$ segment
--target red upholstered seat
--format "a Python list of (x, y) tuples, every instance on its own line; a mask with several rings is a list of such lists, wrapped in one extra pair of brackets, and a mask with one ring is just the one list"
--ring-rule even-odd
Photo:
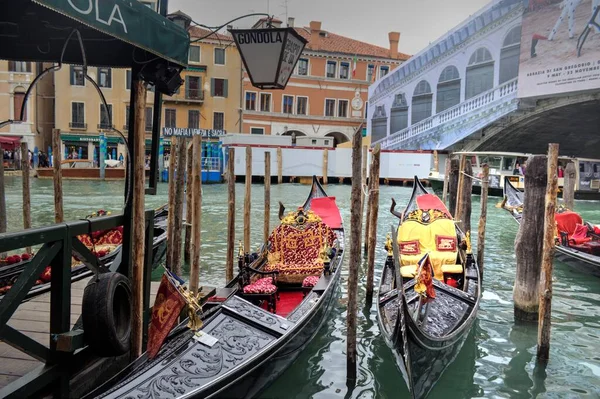
[(313, 287), (316, 285), (320, 278), (320, 276), (307, 276), (303, 281), (302, 286), (305, 287)]
[(562, 232), (566, 233), (570, 239), (575, 231), (577, 224), (583, 224), (583, 221), (580, 215), (574, 212), (568, 211), (561, 213), (556, 213), (555, 218), (557, 224), (557, 228), (559, 236), (558, 237), (560, 240), (560, 233)]
[(326, 225), (333, 229), (338, 229), (342, 227), (342, 221), (340, 213), (335, 201), (335, 197), (324, 197), (312, 199), (310, 205), (310, 209), (319, 216)]
[(274, 294), (277, 290), (277, 286), (273, 285), (273, 281), (271, 277), (267, 277), (258, 280), (253, 283), (246, 285), (243, 289), (244, 294)]
[(569, 239), (569, 241), (570, 245), (572, 243), (576, 245), (580, 245), (587, 242), (591, 241), (591, 237), (588, 237), (588, 230), (586, 226), (579, 224), (577, 224), (575, 230)]

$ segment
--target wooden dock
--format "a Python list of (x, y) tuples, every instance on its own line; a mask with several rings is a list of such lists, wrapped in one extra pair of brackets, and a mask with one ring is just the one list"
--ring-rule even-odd
[[(49, 346), (50, 314), (50, 293), (48, 292), (21, 304), (9, 321), (8, 325), (46, 346)], [(0, 340), (0, 389), (31, 371), (42, 364), (42, 363), (5, 343)], [(71, 291), (71, 329), (80, 317), (84, 289), (90, 278), (73, 283)], [(153, 304), (160, 282), (151, 282), (150, 306)]]

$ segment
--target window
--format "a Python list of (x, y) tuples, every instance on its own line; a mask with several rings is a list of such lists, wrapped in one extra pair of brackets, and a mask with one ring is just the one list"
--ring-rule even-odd
[(326, 77), (329, 78), (336, 78), (337, 62), (335, 61), (327, 61)]
[(389, 73), (389, 66), (380, 66), (379, 70), (380, 76), (381, 79)]
[(292, 114), (293, 112), (294, 98), (293, 96), (284, 95), (283, 98), (283, 105), (282, 112), (288, 114)]
[(271, 110), (271, 94), (269, 93), (261, 93), (260, 96), (260, 110), (263, 112), (270, 112)]
[(145, 131), (150, 132), (152, 131), (153, 125), (153, 108), (151, 107), (146, 107), (145, 110)]
[(245, 110), (256, 111), (256, 103), (257, 93), (255, 92), (251, 92), (247, 91), (245, 97)]
[(264, 134), (264, 128), (251, 127), (251, 134)]
[(215, 48), (214, 51), (214, 64), (217, 65), (225, 65), (225, 49), (223, 48)]
[(186, 99), (190, 99), (197, 100), (203, 99), (202, 86), (202, 82), (201, 77), (197, 76), (186, 76), (186, 82), (185, 93)]
[(469, 61), (469, 65), (467, 68), (466, 79), (465, 100), (475, 96), (476, 96), (493, 88), (494, 74), (494, 62), (490, 52), (485, 48), (478, 48), (472, 55)]
[(211, 95), (214, 97), (227, 97), (228, 95), (228, 83), (227, 79), (215, 78), (211, 78)]
[(127, 90), (131, 90), (132, 76), (132, 72), (131, 70), (127, 70), (126, 73), (126, 88)]
[(347, 100), (338, 100), (338, 117), (348, 117), (348, 109), (349, 101)]
[(340, 73), (339, 78), (342, 79), (349, 79), (350, 77), (350, 63), (346, 62), (341, 62), (340, 65)]
[(499, 83), (501, 84), (518, 77), (519, 62), (521, 37), (521, 26), (518, 26), (510, 30), (503, 43), (500, 55), (500, 60)]
[(112, 104), (107, 104), (108, 108), (105, 108), (104, 104), (100, 104), (100, 123), (98, 127), (100, 129), (111, 129), (112, 127)]
[(417, 85), (413, 94), (412, 103), (412, 117), (411, 124), (415, 124), (421, 121), (430, 117), (432, 113), (432, 94), (430, 86), (428, 82), (422, 79)]
[(188, 128), (197, 129), (199, 128), (200, 116), (200, 111), (196, 110), (189, 110), (188, 113)]
[(461, 80), (458, 70), (455, 66), (448, 66), (441, 72), (437, 89), (436, 111), (440, 112), (452, 107), (460, 103)]
[(85, 123), (85, 104), (82, 102), (72, 102), (72, 115), (70, 127), (73, 128), (84, 129), (86, 128)]
[(374, 75), (375, 77), (374, 70), (375, 72), (375, 67), (373, 64), (369, 64), (367, 68), (367, 81), (370, 83), (374, 81)]
[[(14, 93), (14, 120), (17, 121), (21, 121), (21, 109), (23, 106), (25, 95), (24, 88), (23, 91), (17, 92)], [(27, 107), (25, 107), (22, 121), (27, 121)]]
[(125, 116), (126, 114), (125, 121), (124, 130), (128, 130), (130, 114), (130, 106), (128, 105), (126, 105), (126, 109)]
[(308, 97), (297, 97), (297, 112), (295, 112), (299, 115), (307, 115), (308, 105)]
[(224, 130), (224, 113), (222, 112), (214, 112), (213, 115), (213, 129), (218, 130)]
[(10, 61), (8, 63), (8, 67), (10, 72), (27, 73), (31, 73), (31, 64), (30, 62)]
[(372, 136), (371, 140), (374, 142), (382, 139), (387, 136), (387, 117), (384, 106), (380, 105), (375, 107), (375, 111), (372, 117)]
[(312, 139), (311, 142), (312, 145), (317, 145), (317, 140), (316, 139)]
[(331, 117), (335, 116), (335, 100), (333, 99), (326, 99), (325, 102), (325, 116)]
[(98, 75), (98, 83), (99, 87), (106, 88), (111, 88), (112, 86), (112, 77), (111, 68), (109, 68), (99, 67), (97, 71)]
[(70, 84), (73, 86), (84, 86), (85, 84), (85, 78), (83, 72), (83, 68), (80, 66), (71, 66), (70, 69)]
[(165, 109), (165, 127), (174, 128), (176, 127), (176, 109)]
[(188, 61), (191, 63), (199, 63), (200, 61), (200, 46), (193, 46), (193, 45), (189, 47), (189, 52)]
[(298, 75), (307, 76), (308, 76), (308, 67), (309, 63), (308, 59), (300, 58), (298, 62)]
[(405, 94), (401, 92), (396, 94), (391, 108), (390, 123), (390, 133), (393, 134), (408, 127), (408, 106)]

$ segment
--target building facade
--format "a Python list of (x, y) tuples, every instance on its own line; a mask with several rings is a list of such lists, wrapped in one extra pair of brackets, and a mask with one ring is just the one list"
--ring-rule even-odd
[[(251, 134), (305, 136), (332, 139), (335, 145), (350, 140), (353, 133), (365, 120), (369, 85), (387, 74), (410, 56), (398, 52), (400, 33), (394, 32), (389, 33), (390, 47), (385, 48), (365, 43), (335, 34), (322, 29), (321, 22), (313, 21), (309, 27), (295, 28), (308, 42), (285, 90), (260, 90), (253, 87), (247, 75), (244, 76), (243, 89), (243, 121), (242, 132)], [(253, 26), (256, 28), (263, 27), (267, 22), (263, 19)], [(272, 25), (281, 26), (281, 21), (273, 20)], [(293, 26), (293, 19), (289, 18), (287, 26)]]

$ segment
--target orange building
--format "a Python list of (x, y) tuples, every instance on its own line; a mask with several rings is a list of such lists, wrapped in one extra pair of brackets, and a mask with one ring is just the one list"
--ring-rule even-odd
[[(252, 86), (248, 76), (244, 77), (242, 102), (243, 116), (243, 133), (274, 135), (308, 136), (317, 138), (332, 137), (336, 145), (350, 140), (353, 133), (365, 119), (368, 93), (368, 86), (408, 59), (409, 55), (398, 52), (400, 33), (394, 32), (389, 33), (390, 48), (385, 48), (369, 44), (323, 30), (320, 22), (312, 21), (309, 27), (295, 28), (308, 42), (285, 90), (260, 90)], [(267, 21), (263, 19), (254, 24), (254, 28), (264, 27)], [(273, 20), (272, 24), (277, 27), (281, 26), (281, 21)], [(293, 18), (289, 18), (287, 26), (293, 26)]]

